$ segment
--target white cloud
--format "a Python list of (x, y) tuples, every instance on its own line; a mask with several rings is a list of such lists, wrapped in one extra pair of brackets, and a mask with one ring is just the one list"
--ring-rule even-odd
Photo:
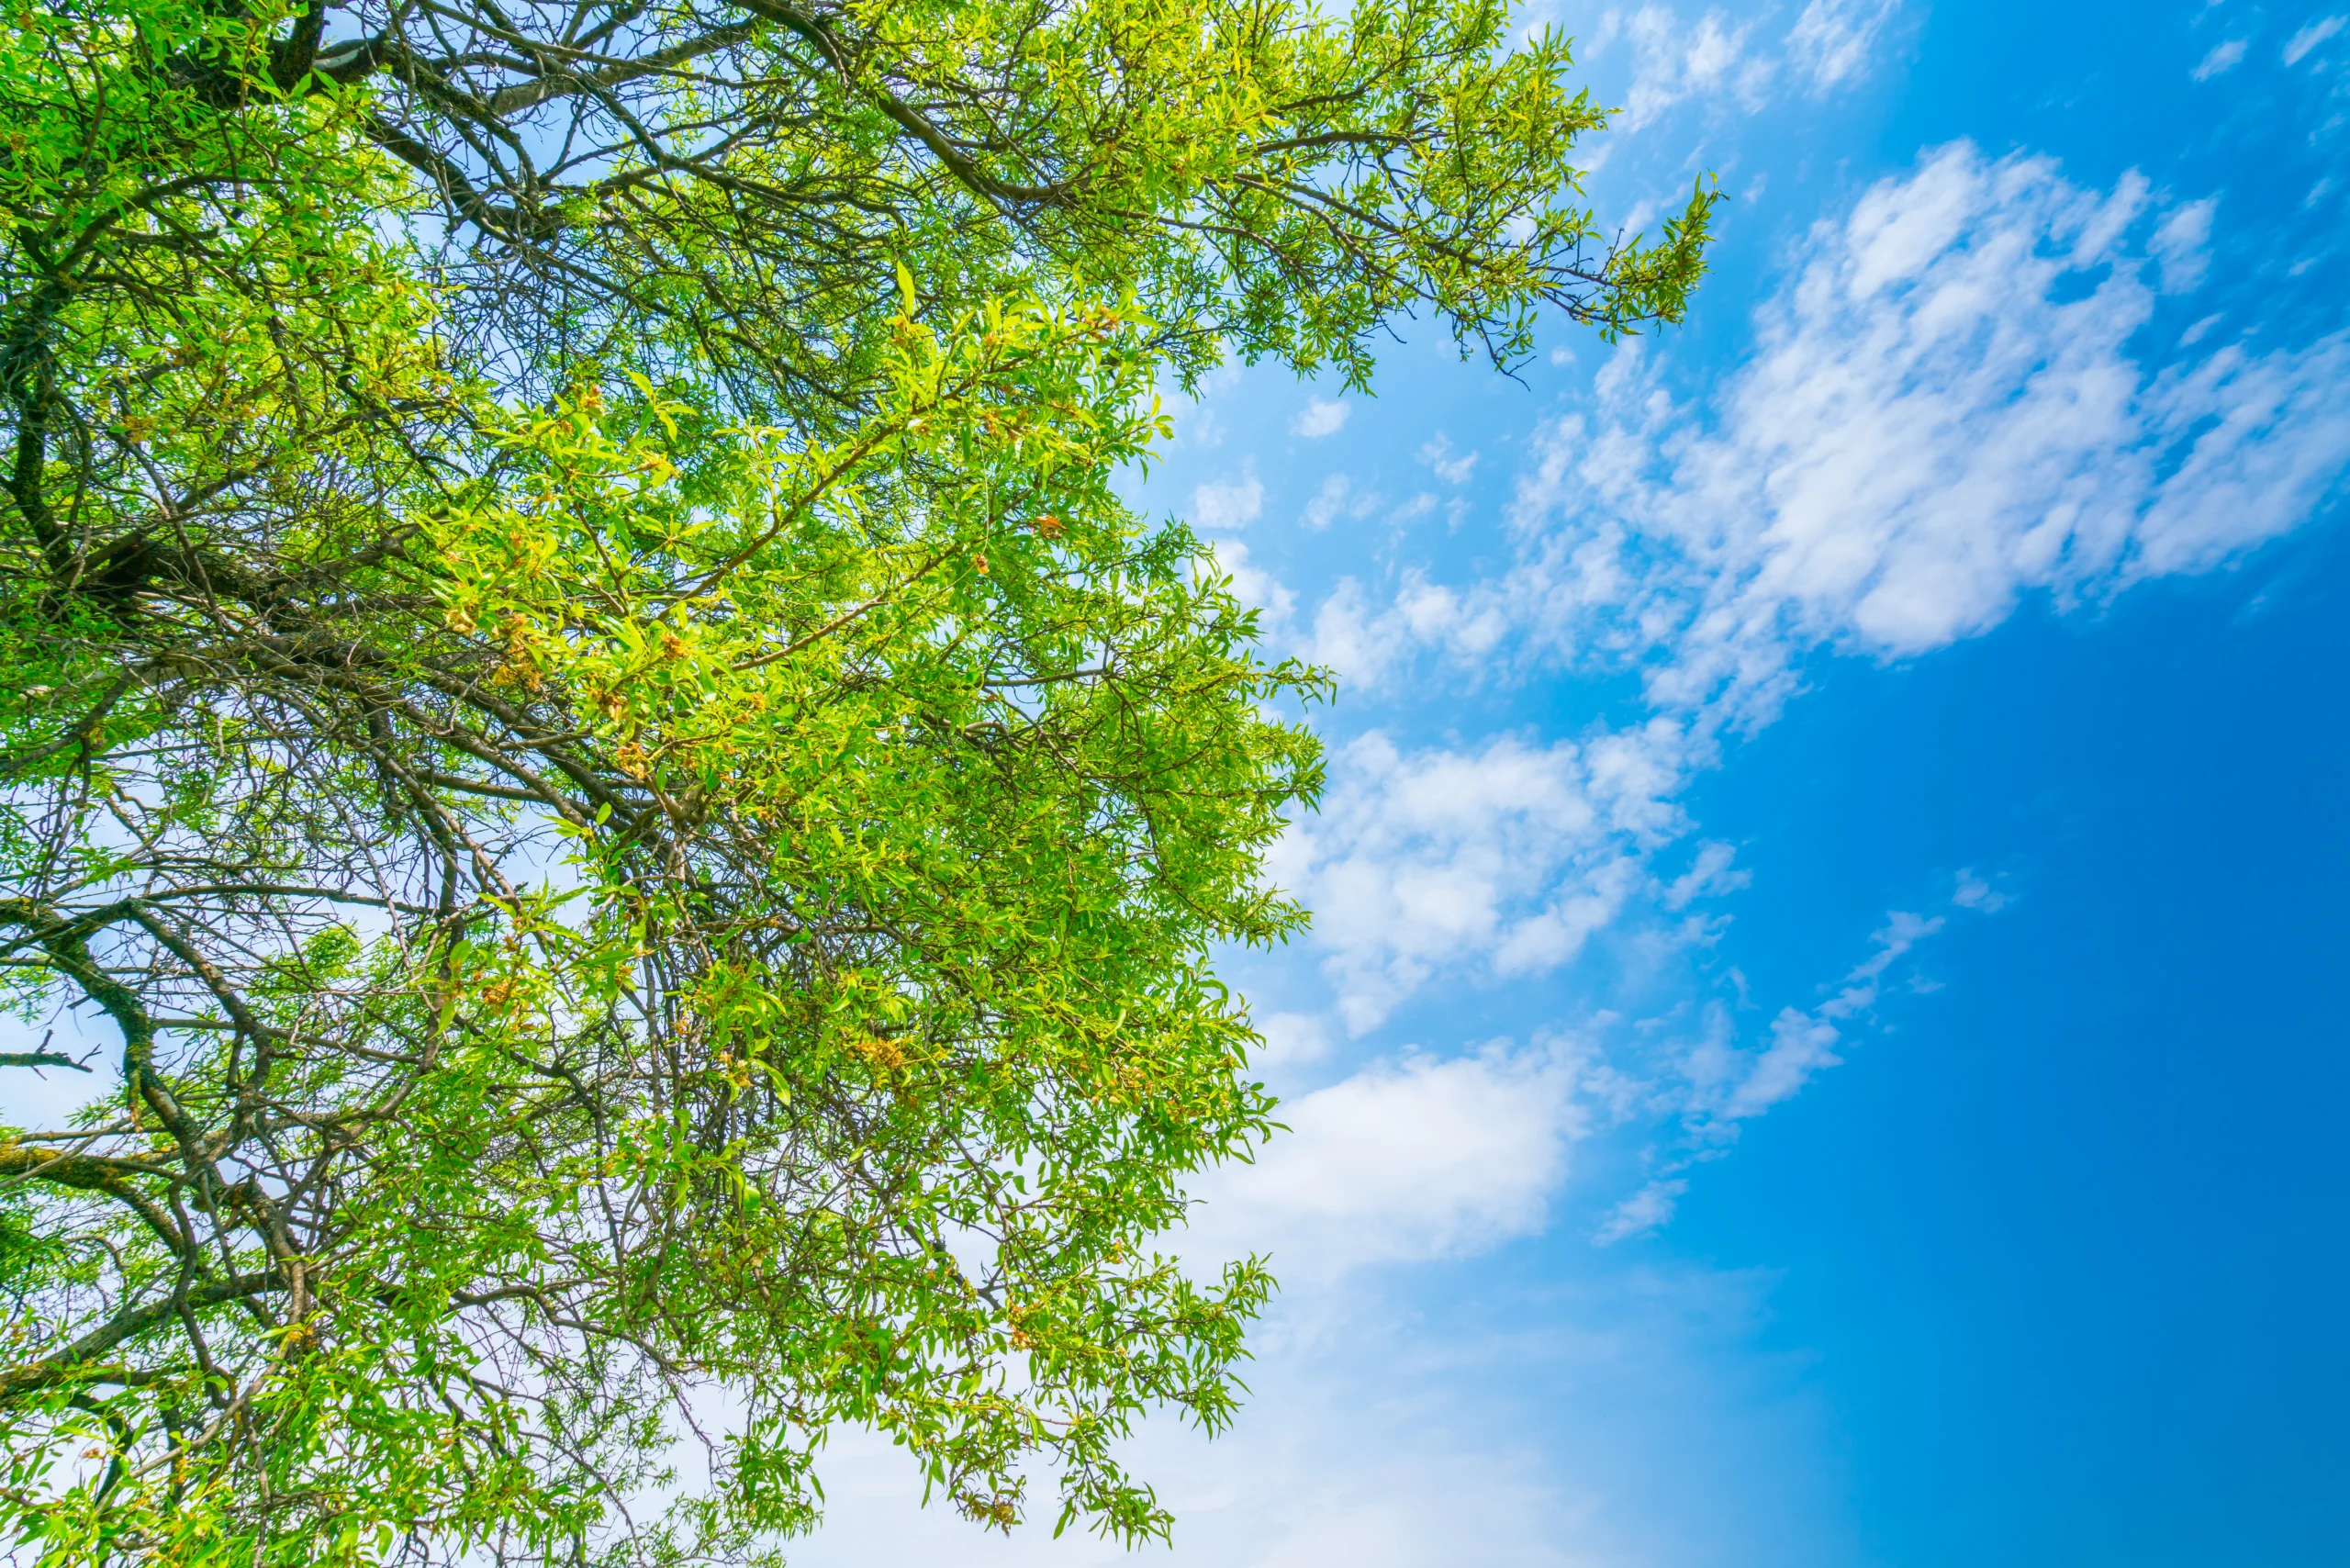
[[(1388, 606), (1375, 606), (1359, 580), (1343, 577), (1317, 610), (1312, 635), (1303, 650), (1309, 658), (1333, 668), (1349, 689), (1377, 690), (1397, 665), (1423, 646), (1444, 646), (1466, 663), (1474, 664), (1499, 648), (1515, 629), (1510, 602), (1488, 588), (1463, 591), (1433, 582), (1416, 569), (1405, 572), (1398, 591)], [(1421, 497), (1431, 504), (1405, 510), (1414, 516), (1433, 509), (1433, 498)]]
[(1996, 626), (2031, 590), (2067, 603), (2107, 597), (2138, 579), (2216, 567), (2312, 517), (2339, 483), (2350, 448), (2350, 333), (2256, 354), (2237, 344), (2151, 372), (2132, 352), (2155, 306), (2151, 270), (2182, 285), (2198, 266), (2211, 217), (2202, 202), (2148, 218), (2151, 187), (2134, 174), (2102, 194), (2074, 185), (2045, 158), (1987, 159), (1963, 142), (1928, 155), (1914, 174), (1874, 185), (1842, 220), (1818, 224), (1798, 253), (1793, 281), (1758, 314), (1758, 349), (1739, 376), (1694, 407), (1675, 401), (1641, 350), (1621, 353), (1600, 375), (1596, 408), (1564, 419), (1537, 440), (1513, 510), (1521, 556), (1504, 577), (1456, 591), (1409, 578), (1392, 610), (1357, 605), (1353, 622), (1383, 637), (1389, 663), (1415, 642), (1487, 664), (1497, 618), (1538, 654), (1641, 664), (1657, 707), (1702, 715), (1699, 730), (1766, 722), (1791, 688), (1796, 656), (1822, 642), (1886, 657), (1918, 654)]
[(2284, 47), (2281, 57), (2284, 64), (2289, 67), (2296, 64), (2311, 51), (2342, 30), (2345, 22), (2344, 17), (2337, 15), (2324, 17), (2306, 25), (2292, 35)]
[(1480, 454), (1474, 451), (1460, 454), (1454, 454), (1449, 435), (1439, 433), (1420, 448), (1417, 454), (1419, 461), (1427, 465), (1440, 477), (1456, 486), (1463, 484), (1472, 476)]
[(1263, 487), (1250, 464), (1239, 477), (1202, 484), (1194, 488), (1192, 510), (1194, 520), (1201, 527), (1214, 531), (1242, 528), (1261, 515), (1264, 495)]
[(1176, 424), (1176, 442), (1202, 450), (1213, 449), (1223, 445), (1228, 433), (1228, 426), (1215, 408), (1205, 402), (1195, 406), (1187, 416), (1179, 418)]
[(1335, 434), (1344, 427), (1352, 411), (1350, 403), (1344, 399), (1325, 399), (1315, 396), (1290, 422), (1291, 433), (1304, 439), (1320, 439)]
[(1330, 668), (1348, 689), (1376, 689), (1392, 665), (1411, 650), (1410, 632), (1393, 611), (1375, 611), (1360, 582), (1350, 577), (1342, 579), (1317, 610), (1304, 652), (1312, 661)]
[(1504, 735), (1468, 754), (1439, 747), (1405, 754), (1379, 732), (1359, 738), (1333, 755), (1330, 785), (1319, 812), (1295, 824), (1274, 851), (1271, 873), (1315, 911), (1314, 935), (1349, 1029), (1367, 1031), (1439, 969), (1487, 977), (1540, 974), (1567, 961), (1650, 886), (1646, 856), (1683, 830), (1683, 817), (1670, 798), (1684, 778), (1680, 731), (1667, 720), (1645, 727), (1538, 747)]
[[(1647, 4), (1628, 15), (1613, 9), (1605, 14), (1583, 54), (1596, 55), (1622, 37), (1633, 50), (1632, 79), (1623, 95), (1623, 129), (1638, 129), (1684, 102), (1695, 100), (1718, 112), (1726, 106), (1751, 113), (1762, 109), (1780, 88), (1818, 95), (1854, 83), (1866, 75), (1876, 50), (1899, 6), (1897, 0), (1808, 0), (1776, 49), (1753, 39), (1759, 17), (1735, 21), (1718, 6), (1687, 20), (1665, 4)], [(1628, 226), (1638, 229), (1645, 219), (1635, 215)]]
[(1270, 633), (1286, 625), (1294, 610), (1295, 593), (1272, 574), (1252, 563), (1247, 543), (1225, 537), (1210, 542), (1209, 552), (1219, 569), (1231, 579), (1231, 591), (1243, 604), (1263, 611), (1260, 626)]
[(2205, 81), (2227, 72), (2242, 62), (2246, 52), (2247, 39), (2231, 39), (2215, 45), (2202, 59), (2190, 73), (2195, 81)]
[(1200, 1185), (1190, 1233), (1179, 1242), (1187, 1257), (1215, 1258), (1267, 1252), (1278, 1270), (1317, 1277), (1367, 1263), (1458, 1256), (1541, 1229), (1550, 1198), (1565, 1178), (1569, 1147), (1583, 1127), (1575, 1095), (1581, 1059), (1577, 1053), (1555, 1042), (1516, 1050), (1501, 1044), (1451, 1060), (1416, 1056), (1371, 1066), (1335, 1084), (1285, 1103), (1280, 1116), (1291, 1130), (1275, 1137), (1252, 1164), (1220, 1167)]
[[(1655, 1231), (1669, 1223), (1689, 1183), (1684, 1172), (1700, 1160), (1718, 1156), (1738, 1138), (1740, 1125), (1795, 1097), (1818, 1072), (1840, 1065), (1846, 1034), (1874, 1014), (1892, 967), (1944, 927), (1945, 918), (1896, 911), (1872, 937), (1872, 952), (1833, 984), (1830, 996), (1807, 1010), (1785, 1005), (1771, 1020), (1765, 1041), (1756, 1047), (1740, 1047), (1730, 1011), (1718, 1004), (1706, 1010), (1699, 1036), (1682, 1048), (1665, 1081), (1647, 1086), (1646, 1103), (1678, 1118), (1692, 1140), (1692, 1148), (1616, 1206), (1593, 1235), (1595, 1244), (1606, 1246)], [(1960, 873), (1953, 905), (1991, 914), (2009, 901), (1970, 870)], [(1912, 978), (1910, 990), (1933, 990)], [(1597, 1085), (1598, 1074), (1586, 1072), (1586, 1083)]]
[(1748, 885), (1751, 875), (1743, 869), (1732, 869), (1735, 848), (1727, 843), (1712, 841), (1702, 844), (1690, 869), (1665, 887), (1662, 902), (1668, 910), (1680, 911), (1699, 898), (1731, 891)]
[(2012, 902), (2012, 896), (1970, 868), (1964, 868), (1957, 875), (1957, 884), (1951, 902), (1956, 906), (1986, 913), (1996, 913)]
[[(1733, 1044), (1728, 1015), (1717, 1008), (1708, 1017), (1708, 1031), (1684, 1057), (1681, 1072), (1687, 1085), (1684, 1116), (1715, 1143), (1734, 1138), (1738, 1123), (1756, 1117), (1796, 1094), (1816, 1073), (1843, 1061), (1836, 1052), (1845, 1027), (1870, 1015), (1879, 1001), (1887, 969), (1944, 927), (1944, 918), (1896, 911), (1872, 937), (1874, 951), (1840, 979), (1829, 998), (1807, 1011), (1785, 1006), (1772, 1020), (1769, 1041), (1758, 1050), (1741, 1050)], [(1980, 901), (1965, 906), (1991, 913), (1999, 904)], [(1962, 879), (1958, 902), (1970, 889)]]
[[(1482, 667), (1516, 655), (1636, 666), (1644, 672), (1648, 718), (1548, 746), (1515, 738), (1408, 752), (1377, 733), (1337, 751), (1324, 810), (1282, 842), (1276, 873), (1318, 913), (1314, 936), (1348, 1028), (1365, 1032), (1439, 974), (1487, 981), (1547, 972), (1572, 960), (1600, 930), (1672, 913), (1738, 881), (1729, 846), (1701, 845), (1681, 876), (1661, 879), (1653, 862), (1689, 826), (1679, 801), (1732, 729), (1768, 722), (1794, 685), (1798, 658), (1822, 643), (1884, 656), (1915, 655), (1993, 627), (2033, 590), (2064, 603), (2104, 598), (2143, 577), (2212, 568), (2313, 514), (2350, 457), (2350, 339), (2255, 353), (2237, 343), (2151, 372), (2132, 353), (2156, 304), (2152, 274), (2183, 286), (2210, 240), (2211, 204), (2161, 207), (2136, 175), (2102, 193), (2074, 186), (2046, 159), (1988, 160), (1963, 143), (1932, 154), (1807, 237), (1787, 287), (1761, 313), (1758, 351), (1733, 381), (1693, 407), (1674, 400), (1639, 353), (1620, 354), (1602, 375), (1596, 408), (1552, 428), (1520, 481), (1511, 520), (1520, 556), (1501, 577), (1457, 589), (1408, 571), (1384, 604), (1348, 579), (1317, 610), (1310, 647), (1357, 683), (1377, 687), (1418, 649), (1438, 646)], [(1886, 970), (1940, 926), (1939, 917), (1897, 913), (1827, 1001), (1779, 1012), (1764, 1043), (1740, 1047), (1723, 1015), (1685, 1056), (1682, 1115), (1724, 1137), (1838, 1060), (1841, 1036), (1875, 1006)], [(2006, 896), (1969, 872), (1953, 904), (1988, 913)]]
[(1250, 1063), (1253, 1068), (1287, 1068), (1304, 1067), (1326, 1058), (1334, 1044), (1323, 1018), (1313, 1014), (1292, 1012), (1275, 1012), (1251, 1021), (1266, 1044)]
[(1624, 26), (1635, 50), (1635, 74), (1624, 106), (1623, 128), (1636, 130), (1683, 100), (1695, 96), (1731, 98), (1749, 110), (1759, 106), (1774, 68), (1771, 61), (1748, 55), (1746, 45), (1752, 23), (1732, 26), (1719, 10), (1709, 10), (1693, 25), (1683, 23), (1671, 10), (1654, 5), (1641, 7)]
[(1845, 1020), (1871, 1010), (1878, 1001), (1883, 975), (1890, 965), (1906, 955), (1920, 941), (1940, 932), (1945, 924), (1942, 916), (1924, 917), (1908, 912), (1890, 912), (1886, 926), (1873, 935), (1878, 950), (1846, 975), (1835, 996), (1814, 1010), (1821, 1019)]
[(1654, 1231), (1669, 1222), (1676, 1210), (1678, 1199), (1687, 1191), (1688, 1182), (1683, 1178), (1651, 1181), (1617, 1204), (1593, 1237), (1597, 1245), (1605, 1246)]
[(1897, 0), (1809, 0), (1785, 39), (1790, 57), (1817, 90), (1825, 91), (1865, 73), (1873, 46), (1897, 7)]
[(1718, 1111), (1721, 1121), (1736, 1121), (1752, 1117), (1797, 1092), (1815, 1070), (1841, 1064), (1833, 1048), (1840, 1037), (1835, 1026), (1824, 1019), (1789, 1008), (1784, 1008), (1773, 1021), (1771, 1044), (1755, 1058), (1744, 1077), (1731, 1090)]
[(1301, 514), (1300, 525), (1311, 531), (1322, 531), (1339, 519), (1359, 520), (1371, 514), (1381, 504), (1376, 493), (1356, 490), (1350, 477), (1343, 473), (1332, 473), (1326, 477)]
[(2174, 294), (2190, 292), (2201, 283), (2209, 263), (2208, 244), (2218, 203), (2215, 196), (2176, 207), (2155, 227), (2149, 247), (2157, 266), (2163, 292)]

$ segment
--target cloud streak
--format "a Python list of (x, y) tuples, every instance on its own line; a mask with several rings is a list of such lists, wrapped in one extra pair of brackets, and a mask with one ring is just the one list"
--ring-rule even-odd
[[(1782, 1007), (1759, 1047), (1740, 1047), (1729, 1014), (1718, 1006), (1708, 1010), (1702, 1036), (1681, 1053), (1662, 1079), (1646, 1088), (1651, 1112), (1679, 1121), (1684, 1147), (1651, 1180), (1616, 1205), (1594, 1234), (1595, 1242), (1605, 1247), (1660, 1229), (1671, 1221), (1693, 1165), (1718, 1156), (1739, 1138), (1740, 1126), (1794, 1097), (1818, 1073), (1844, 1062), (1838, 1051), (1852, 1032), (1872, 1018), (1891, 969), (1922, 943), (1943, 930), (1947, 917), (1894, 911), (1872, 938), (1872, 952), (1836, 981), (1828, 999), (1808, 1009)], [(1990, 914), (2008, 902), (1969, 871), (1960, 874), (1952, 906)]]

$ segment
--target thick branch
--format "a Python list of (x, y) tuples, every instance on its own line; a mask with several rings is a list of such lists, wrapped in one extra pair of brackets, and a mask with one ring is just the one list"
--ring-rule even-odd
[(1031, 186), (1007, 183), (987, 173), (923, 114), (908, 105), (877, 81), (860, 80), (856, 52), (827, 23), (782, 0), (739, 0), (751, 12), (778, 24), (817, 46), (851, 90), (864, 94), (893, 121), (917, 138), (962, 184), (979, 195), (1013, 204), (1067, 206), (1077, 195), (1072, 185)]
[(0, 1407), (5, 1407), (28, 1394), (73, 1383), (151, 1382), (160, 1374), (140, 1372), (100, 1361), (119, 1345), (164, 1323), (185, 1308), (198, 1309), (284, 1291), (288, 1283), (277, 1271), (237, 1275), (191, 1287), (182, 1294), (123, 1311), (56, 1354), (0, 1372)]

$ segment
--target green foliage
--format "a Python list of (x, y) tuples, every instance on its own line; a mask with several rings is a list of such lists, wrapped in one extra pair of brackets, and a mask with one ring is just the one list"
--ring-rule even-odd
[(73, 1126), (0, 1137), (0, 1521), (44, 1564), (757, 1562), (817, 1516), (812, 1456), (841, 1422), (887, 1430), (967, 1515), (1008, 1529), (1044, 1477), (1056, 1520), (1136, 1541), (1170, 1521), (1117, 1446), (1147, 1409), (1229, 1420), (1246, 1327), (1272, 1287), (1257, 1260), (1196, 1282), (1158, 1251), (1192, 1176), (1263, 1141), (1273, 1105), (1246, 1067), (1256, 1036), (1209, 962), (1217, 944), (1281, 942), (1304, 913), (1262, 878), (1263, 852), (1322, 779), (1312, 736), (1280, 714), (1326, 693), (1319, 671), (1259, 657), (1254, 621), (1187, 531), (1136, 517), (1112, 482), (1167, 434), (1154, 390), (1237, 354), (1368, 377), (1371, 333), (1421, 309), (1506, 365), (1550, 308), (1612, 333), (1678, 316), (1702, 266), (1707, 193), (1651, 244), (1609, 245), (1574, 199), (1573, 142), (1606, 117), (1562, 85), (1563, 40), (1509, 45), (1506, 10), (1481, 0), (1363, 0), (1341, 18), (1283, 4), (406, 5), (385, 10), (227, 0), (67, 0), (0, 37), (0, 415), (9, 425), (0, 595), (0, 977), (27, 1010), (84, 1004), (121, 1037), (122, 1091)]

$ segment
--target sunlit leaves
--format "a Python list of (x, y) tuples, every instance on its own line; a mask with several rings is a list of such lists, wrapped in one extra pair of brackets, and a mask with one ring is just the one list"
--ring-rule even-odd
[(1269, 1277), (1255, 1261), (1196, 1281), (1164, 1254), (1192, 1177), (1272, 1130), (1245, 1008), (1214, 977), (1218, 945), (1282, 941), (1304, 913), (1264, 878), (1265, 851), (1322, 782), (1302, 708), (1327, 692), (1320, 671), (1261, 656), (1255, 621), (1186, 530), (1137, 516), (1117, 487), (1170, 432), (1157, 393), (1234, 354), (1367, 377), (1376, 332), (1417, 310), (1508, 364), (1549, 308), (1611, 331), (1677, 317), (1703, 263), (1705, 192), (1655, 244), (1617, 244), (1578, 204), (1572, 146), (1605, 117), (1566, 89), (1559, 39), (1507, 47), (1509, 17), (1486, 0), (1362, 0), (1349, 9), (1058, 0), (630, 8), (450, 5), (341, 12), (173, 0), (68, 0), (0, 41), (0, 417), (10, 424), (0, 594), (0, 979), (28, 1012), (75, 1004), (122, 1039), (123, 1092), (67, 1127), (0, 1140), (0, 1516), (46, 1563), (747, 1562), (816, 1518), (815, 1452), (843, 1423), (889, 1432), (952, 1505), (990, 1528), (1034, 1516), (1135, 1541), (1170, 1524), (1120, 1445), (1150, 1409), (1223, 1426)]

